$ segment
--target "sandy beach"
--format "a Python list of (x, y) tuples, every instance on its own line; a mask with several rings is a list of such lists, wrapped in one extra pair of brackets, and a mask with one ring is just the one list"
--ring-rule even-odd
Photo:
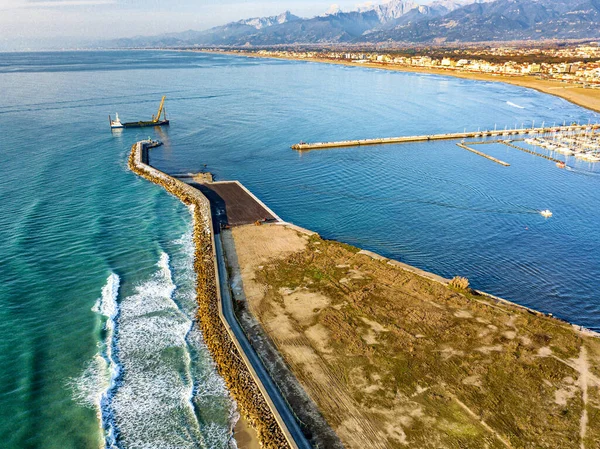
[(234, 428), (234, 437), (236, 441), (238, 449), (260, 449), (260, 444), (256, 432), (243, 417), (240, 417), (236, 424)]
[(391, 64), (377, 63), (358, 63), (347, 61), (341, 61), (322, 58), (301, 58), (266, 56), (253, 53), (225, 52), (218, 52), (232, 55), (261, 58), (284, 59), (352, 66), (366, 67), (387, 70), (431, 74), (483, 81), (507, 83), (536, 90), (540, 92), (556, 96), (575, 104), (600, 113), (600, 89), (591, 89), (576, 85), (553, 80), (543, 80), (528, 76), (510, 76), (480, 73), (460, 72), (455, 70), (421, 67), (403, 66)]

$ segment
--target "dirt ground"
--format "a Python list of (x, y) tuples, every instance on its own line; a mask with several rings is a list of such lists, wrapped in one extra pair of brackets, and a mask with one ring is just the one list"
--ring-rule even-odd
[(376, 260), (353, 247), (302, 234), (280, 225), (247, 226), (232, 229), (235, 248), (227, 249), (237, 261), (237, 288), (243, 290), (250, 311), (254, 314), (312, 400), (347, 448), (600, 448), (600, 340), (559, 321), (468, 292), (460, 292), (383, 260)]

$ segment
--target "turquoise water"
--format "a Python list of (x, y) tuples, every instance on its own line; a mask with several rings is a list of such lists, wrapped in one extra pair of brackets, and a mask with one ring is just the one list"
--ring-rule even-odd
[[(295, 142), (449, 132), (547, 122), (600, 121), (598, 115), (553, 97), (511, 86), (440, 77), (286, 61), (260, 60), (188, 53), (140, 52), (0, 54), (1, 189), (0, 316), (0, 440), (6, 448), (189, 447), (226, 447), (233, 409), (192, 321), (194, 310), (189, 211), (175, 199), (127, 171), (126, 160), (132, 143), (149, 135), (166, 143), (151, 153), (151, 162), (171, 173), (209, 169), (220, 179), (239, 179), (283, 218), (335, 239), (357, 245), (446, 276), (467, 275), (475, 287), (592, 328), (600, 329), (600, 194), (600, 166), (569, 159), (570, 170), (558, 170), (553, 163), (497, 144), (478, 148), (511, 164), (505, 168), (445, 142), (327, 150), (299, 154), (288, 147)], [(122, 120), (138, 120), (154, 113), (162, 94), (166, 94), (170, 128), (109, 132), (108, 115), (118, 112)], [(550, 220), (539, 216), (539, 210), (549, 208), (555, 213)]]

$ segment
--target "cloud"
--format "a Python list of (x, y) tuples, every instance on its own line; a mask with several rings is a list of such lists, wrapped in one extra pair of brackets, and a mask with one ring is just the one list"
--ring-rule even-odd
[(36, 8), (62, 7), (77, 6), (86, 6), (109, 5), (116, 4), (118, 0), (49, 0), (43, 1), (33, 0), (29, 0), (25, 6), (25, 7)]
[(371, 1), (367, 1), (363, 3), (361, 3), (356, 5), (356, 9), (359, 11), (363, 11), (372, 9), (375, 4), (375, 2)]
[(337, 4), (331, 4), (329, 8), (325, 13), (325, 15), (332, 15), (342, 11), (339, 5)]

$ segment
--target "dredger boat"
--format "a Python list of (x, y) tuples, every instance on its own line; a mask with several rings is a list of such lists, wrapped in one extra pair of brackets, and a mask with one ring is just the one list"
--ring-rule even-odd
[[(136, 127), (161, 126), (169, 125), (169, 121), (166, 116), (166, 112), (164, 108), (164, 103), (167, 96), (163, 96), (156, 116), (153, 115), (151, 121), (145, 121), (131, 122), (121, 123), (117, 112), (115, 120), (113, 120), (109, 114), (109, 120), (111, 129), (133, 128)], [(163, 118), (161, 119), (161, 114)]]

